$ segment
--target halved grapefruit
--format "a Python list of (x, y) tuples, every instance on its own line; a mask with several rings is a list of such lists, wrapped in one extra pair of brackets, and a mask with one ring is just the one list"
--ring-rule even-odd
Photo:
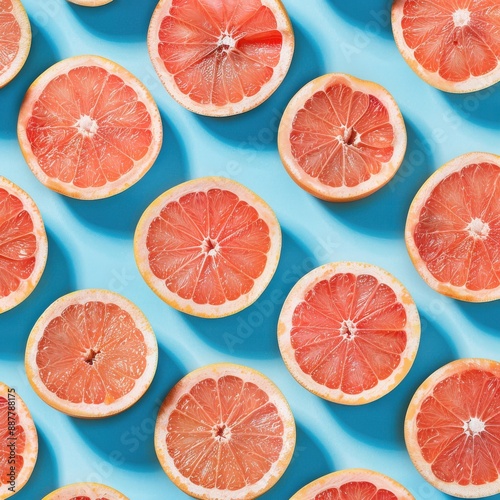
[(200, 368), (188, 374), (169, 392), (159, 411), (155, 432), (155, 448), (162, 467), (173, 482), (182, 490), (193, 497), (208, 500), (247, 500), (256, 498), (274, 485), (285, 471), (292, 457), (295, 444), (295, 425), (292, 413), (284, 397), (276, 386), (264, 375), (248, 367), (226, 363), (220, 363)]
[(71, 3), (82, 6), (89, 7), (96, 7), (108, 4), (112, 2), (114, 0), (67, 0)]
[(17, 75), (24, 65), (30, 51), (32, 36), (30, 23), (25, 10), (20, 0), (0, 0), (0, 89), (8, 83)]
[(417, 469), (427, 481), (440, 490), (454, 496), (468, 498), (481, 498), (500, 493), (500, 362), (483, 359), (460, 359), (447, 364), (432, 374), (418, 389), (412, 399), (405, 418), (405, 439), (410, 457)]
[(480, 302), (500, 299), (500, 156), (486, 153), (471, 153), (457, 157), (440, 168), (424, 183), (411, 204), (407, 220), (405, 237), (409, 254), (417, 270), (428, 285), (440, 293), (463, 301)]
[(310, 483), (297, 492), (290, 500), (415, 500), (409, 491), (400, 484), (391, 478), (380, 473), (374, 471), (363, 469), (345, 469), (324, 476)]
[(295, 379), (308, 390), (321, 397), (333, 402), (351, 405), (365, 404), (381, 397), (393, 389), (406, 375), (411, 367), (417, 352), (420, 336), (420, 323), (417, 309), (410, 295), (401, 283), (385, 270), (373, 265), (351, 262), (336, 262), (316, 268), (302, 278), (292, 289), (284, 303), (278, 323), (278, 343), (284, 362)]
[(0, 314), (14, 307), (27, 298), (31, 293), (41, 278), (46, 264), (48, 248), (47, 238), (41, 215), (36, 205), (29, 195), (16, 185), (0, 175)]
[(306, 84), (292, 99), (285, 110), (280, 123), (278, 135), (278, 148), (284, 166), (291, 177), (298, 185), (313, 195), (325, 200), (338, 202), (351, 201), (367, 196), (385, 185), (395, 174), (403, 160), (406, 149), (407, 139), (405, 124), (396, 102), (386, 89), (376, 83), (362, 80), (346, 74), (335, 73), (324, 75)]
[(146, 391), (153, 379), (157, 364), (158, 350), (155, 335), (143, 313), (127, 299), (113, 292), (96, 289), (86, 289), (65, 295), (50, 305), (35, 324), (28, 339), (25, 358), (27, 376), (36, 393), (49, 405), (69, 415), (84, 418), (96, 418), (109, 416), (125, 410), (136, 402)]
[(459, 93), (476, 91), (492, 85), (500, 80), (500, 41), (498, 33), (500, 22), (500, 6), (497, 0), (419, 0), (395, 0), (392, 7), (392, 27), (396, 43), (402, 55), (411, 68), (426, 82), (443, 91)]
[(291, 63), (294, 47), (294, 38), (291, 24), (281, 0), (247, 0), (243, 1), (227, 0), (161, 0), (152, 16), (148, 34), (148, 49), (153, 64), (166, 89), (176, 101), (191, 111), (207, 116), (228, 116), (245, 112), (257, 106), (267, 99), (283, 81)]
[(35, 425), (28, 409), (23, 401), (14, 389), (0, 382), (0, 498), (5, 499), (17, 493), (27, 482), (35, 466), (38, 453), (38, 439)]
[(55, 191), (71, 197), (85, 199), (96, 199), (108, 197), (123, 191), (139, 180), (151, 167), (160, 151), (162, 140), (162, 124), (158, 109), (149, 91), (130, 73), (116, 63), (98, 56), (87, 55), (74, 57), (58, 62), (43, 73), (29, 88), (22, 104), (18, 122), (18, 136), (22, 152), (31, 170), (42, 183)]
[(46, 495), (42, 500), (130, 500), (117, 490), (102, 484), (86, 482), (87, 483), (75, 483), (60, 488)]
[(188, 314), (204, 317), (220, 317), (233, 314), (252, 304), (262, 293), (272, 278), (278, 263), (281, 247), (281, 232), (279, 224), (271, 208), (253, 192), (237, 182), (222, 177), (206, 177), (186, 182), (171, 189), (160, 196), (145, 211), (138, 224), (134, 240), (136, 262), (144, 279), (156, 294), (173, 307)]

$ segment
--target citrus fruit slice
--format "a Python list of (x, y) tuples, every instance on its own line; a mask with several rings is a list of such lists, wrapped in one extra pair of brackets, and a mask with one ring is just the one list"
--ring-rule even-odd
[(158, 109), (149, 92), (133, 75), (117, 64), (100, 56), (75, 56), (58, 62), (43, 73), (29, 88), (22, 104), (18, 122), (18, 136), (23, 155), (34, 174), (44, 185), (67, 196), (84, 199), (96, 199), (108, 197), (123, 191), (139, 180), (151, 167), (160, 151), (162, 140), (162, 125)]
[(481, 498), (500, 493), (500, 362), (482, 359), (461, 359), (450, 363), (434, 372), (417, 390), (410, 403), (405, 420), (405, 439), (410, 457), (417, 469), (427, 481), (440, 490), (453, 496), (469, 498)]
[(199, 368), (186, 376), (169, 392), (159, 411), (155, 431), (155, 448), (162, 467), (173, 482), (186, 493), (197, 498), (209, 500), (243, 500), (256, 498), (274, 485), (285, 471), (292, 457), (295, 444), (295, 423), (290, 409), (284, 397), (276, 386), (264, 375), (247, 367), (226, 363), (220, 363)]
[(328, 201), (352, 201), (367, 196), (382, 187), (394, 176), (404, 157), (407, 140), (405, 124), (397, 104), (387, 90), (377, 84), (339, 73), (324, 75), (306, 84), (292, 99), (285, 110), (280, 123), (278, 134), (278, 148), (284, 166), (291, 177), (302, 188), (315, 196)]
[(374, 471), (363, 469), (345, 469), (324, 476), (310, 483), (297, 492), (290, 500), (414, 500), (414, 498), (407, 489), (391, 478), (380, 473)]
[(500, 156), (484, 153), (470, 153), (453, 159), (435, 172), (423, 185), (412, 202), (407, 219), (405, 239), (410, 256), (417, 270), (428, 285), (442, 294), (458, 299), (474, 302), (490, 301), (500, 298)]
[(5, 499), (17, 493), (27, 482), (35, 466), (38, 452), (38, 439), (36, 430), (33, 420), (27, 407), (14, 389), (0, 382), (0, 498)]
[(392, 27), (396, 43), (403, 57), (412, 69), (425, 81), (435, 87), (444, 91), (458, 93), (475, 91), (490, 86), (500, 80), (500, 44), (498, 35), (500, 10), (497, 0), (456, 0), (452, 2), (445, 0), (395, 0), (392, 7)]
[(351, 262), (336, 262), (316, 268), (299, 280), (286, 299), (279, 317), (278, 330), (279, 347), (286, 366), (298, 382), (314, 394), (331, 401), (344, 404), (357, 405), (370, 402), (381, 397), (393, 389), (406, 375), (411, 367), (417, 352), (420, 336), (420, 322), (417, 309), (411, 297), (402, 284), (386, 271), (373, 265)]
[(146, 209), (137, 226), (134, 241), (136, 262), (143, 277), (152, 290), (173, 307), (183, 312), (202, 317), (221, 317), (236, 313), (254, 302), (268, 285), (277, 267), (281, 248), (281, 230), (276, 217), (269, 206), (253, 192), (237, 182), (219, 177), (205, 177), (183, 183), (162, 194)]
[(0, 89), (8, 83), (17, 75), (24, 65), (30, 51), (32, 36), (30, 24), (27, 14), (20, 0), (0, 0)]
[(128, 498), (116, 490), (108, 486), (102, 484), (86, 482), (87, 483), (77, 483), (68, 485), (60, 488), (46, 495), (42, 500), (129, 500)]
[(67, 0), (71, 3), (82, 6), (89, 7), (96, 7), (105, 5), (110, 3), (114, 0)]
[(294, 47), (294, 38), (291, 24), (281, 0), (247, 0), (243, 2), (232, 0), (160, 0), (151, 20), (147, 40), (150, 57), (157, 72), (165, 87), (174, 99), (189, 110), (203, 115), (214, 116), (227, 116), (242, 113), (254, 108), (267, 99), (283, 81), (291, 63)]
[(35, 324), (28, 339), (25, 360), (27, 376), (36, 393), (49, 405), (69, 415), (86, 418), (95, 418), (113, 415), (130, 407), (144, 394), (153, 379), (157, 364), (158, 350), (155, 336), (145, 316), (134, 304), (118, 294), (106, 290), (88, 289), (66, 294), (50, 305)]
[(48, 246), (46, 234), (41, 215), (36, 205), (29, 195), (16, 185), (0, 175), (0, 314), (14, 307), (28, 297), (39, 281), (43, 273), (47, 258)]

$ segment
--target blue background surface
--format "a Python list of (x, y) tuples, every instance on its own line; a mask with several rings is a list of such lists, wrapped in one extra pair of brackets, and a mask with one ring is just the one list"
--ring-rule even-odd
[[(405, 218), (411, 200), (421, 184), (440, 165), (463, 152), (484, 151), (500, 154), (500, 86), (469, 95), (448, 95), (425, 84), (406, 65), (394, 44), (389, 19), (389, 0), (284, 0), (296, 33), (296, 50), (292, 66), (283, 84), (267, 102), (247, 114), (227, 119), (202, 118), (183, 109), (167, 95), (149, 61), (145, 40), (147, 27), (157, 0), (116, 0), (107, 6), (91, 9), (71, 5), (63, 0), (23, 0), (33, 27), (33, 44), (27, 63), (16, 79), (0, 91), (0, 172), (31, 194), (41, 210), (49, 237), (49, 258), (39, 286), (23, 304), (0, 316), (0, 380), (15, 387), (28, 405), (37, 425), (40, 442), (38, 463), (28, 484), (15, 496), (16, 500), (37, 500), (61, 485), (78, 481), (100, 481), (118, 489), (133, 500), (188, 499), (168, 480), (156, 458), (153, 445), (153, 429), (158, 405), (176, 381), (193, 369), (212, 362), (227, 361), (245, 364), (263, 372), (278, 384), (290, 403), (297, 425), (297, 443), (294, 458), (282, 479), (262, 499), (286, 499), (306, 483), (329, 472), (350, 467), (366, 467), (388, 474), (409, 488), (417, 499), (441, 500), (448, 497), (427, 484), (415, 470), (407, 454), (403, 436), (403, 420), (408, 403), (420, 383), (438, 367), (460, 357), (500, 357), (500, 303), (466, 304), (438, 295), (423, 282), (411, 264), (403, 240)], [(39, 183), (24, 162), (16, 137), (17, 112), (26, 89), (41, 72), (62, 58), (85, 53), (101, 54), (125, 66), (149, 87), (162, 113), (165, 140), (159, 158), (147, 175), (128, 191), (107, 200), (89, 202), (74, 200), (54, 193)], [(134, 262), (132, 243), (134, 228), (142, 212), (157, 195), (182, 181), (206, 175), (222, 175), (237, 180), (255, 191), (273, 207), (281, 223), (284, 237), (281, 261), (273, 281), (257, 303), (233, 317), (216, 320), (197, 319), (177, 312), (159, 300), (143, 281)], [(420, 349), (411, 372), (393, 392), (377, 401), (363, 407), (346, 407), (325, 401), (304, 390), (288, 373), (279, 355), (275, 329), (281, 304), (294, 283), (312, 267), (335, 260), (360, 260), (384, 267), (404, 282), (418, 305), (423, 325)], [(142, 308), (156, 332), (160, 349), (158, 372), (149, 391), (133, 408), (117, 416), (95, 422), (71, 418), (50, 408), (35, 395), (26, 378), (23, 365), (25, 342), (34, 323), (47, 306), (66, 292), (89, 287), (107, 288), (123, 294)], [(408, 148), (405, 161), (391, 184), (364, 200), (342, 205), (319, 201), (298, 188), (283, 170), (276, 147), (277, 124), (288, 101), (308, 81), (327, 72), (339, 71), (378, 82), (389, 90), (400, 105), (408, 130)]]

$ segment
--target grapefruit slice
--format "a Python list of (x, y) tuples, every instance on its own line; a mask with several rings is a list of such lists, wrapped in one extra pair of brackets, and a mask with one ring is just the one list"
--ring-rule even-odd
[(112, 2), (114, 0), (67, 0), (71, 3), (82, 6), (89, 7), (96, 7), (105, 5)]
[(197, 369), (186, 376), (169, 392), (159, 411), (155, 431), (155, 448), (162, 467), (173, 482), (182, 490), (193, 497), (208, 500), (244, 500), (256, 498), (274, 485), (285, 471), (292, 457), (295, 444), (295, 423), (290, 409), (284, 397), (276, 386), (264, 375), (247, 367), (225, 363), (221, 363)]
[(129, 500), (128, 498), (116, 490), (108, 486), (102, 484), (86, 482), (88, 483), (78, 483), (67, 485), (52, 492), (45, 496), (42, 500)]
[(36, 430), (33, 420), (27, 407), (14, 389), (0, 382), (0, 498), (5, 499), (17, 493), (27, 482), (35, 466), (38, 452), (38, 439)]
[(412, 399), (405, 418), (405, 439), (410, 457), (417, 469), (427, 481), (440, 490), (454, 496), (468, 498), (481, 498), (500, 493), (500, 463), (499, 459), (500, 427), (500, 362), (481, 359), (461, 359), (450, 363), (434, 372), (418, 389)]
[(132, 303), (118, 294), (106, 290), (88, 289), (66, 294), (50, 305), (35, 324), (28, 339), (25, 360), (27, 376), (36, 393), (48, 404), (58, 410), (75, 417), (90, 418), (106, 417), (122, 411), (134, 404), (146, 391), (153, 379), (157, 364), (158, 350), (155, 335), (143, 313)]
[(295, 379), (308, 390), (321, 397), (333, 402), (351, 405), (365, 404), (381, 397), (393, 389), (406, 375), (411, 367), (417, 352), (420, 336), (420, 323), (417, 309), (411, 297), (402, 284), (386, 271), (373, 265), (351, 262), (336, 262), (319, 267), (304, 276), (292, 289), (284, 303), (278, 323), (278, 343), (284, 362)]
[(16, 185), (0, 175), (0, 314), (14, 307), (27, 298), (38, 283), (43, 273), (47, 259), (48, 245), (44, 225), (39, 211), (36, 205), (29, 195)]
[(267, 99), (283, 81), (291, 63), (294, 47), (294, 38), (291, 24), (281, 0), (247, 0), (243, 1), (227, 0), (161, 0), (152, 16), (148, 34), (148, 48), (153, 65), (166, 89), (176, 101), (191, 111), (207, 116), (227, 116), (242, 113), (254, 108)]
[(382, 187), (394, 176), (404, 157), (407, 139), (404, 121), (396, 103), (387, 90), (375, 83), (362, 80), (349, 75), (337, 73), (324, 75), (306, 84), (292, 99), (285, 110), (280, 123), (278, 134), (278, 148), (285, 169), (298, 185), (315, 196), (328, 201), (352, 201), (367, 196)]
[(497, 0), (456, 0), (452, 2), (445, 0), (395, 0), (392, 7), (392, 26), (396, 44), (403, 57), (409, 65), (424, 81), (441, 90), (448, 92), (459, 93), (475, 91), (492, 85), (500, 80), (500, 44), (498, 33), (500, 22), (500, 6)]
[(32, 36), (30, 24), (27, 14), (20, 0), (0, 0), (0, 89), (8, 83), (17, 75), (24, 65), (30, 51)]
[(233, 314), (252, 304), (262, 293), (272, 278), (278, 263), (281, 247), (281, 230), (276, 217), (269, 206), (253, 192), (237, 182), (219, 177), (205, 177), (183, 183), (162, 194), (146, 210), (138, 223), (134, 240), (136, 261), (143, 278), (156, 294), (173, 307), (185, 313), (203, 317), (220, 317)]
[(500, 156), (484, 153), (471, 153), (455, 158), (440, 168), (424, 183), (411, 204), (407, 220), (405, 237), (409, 254), (417, 270), (428, 285), (440, 293), (461, 300), (475, 302), (491, 301), (500, 298)]
[(364, 469), (345, 469), (324, 476), (310, 483), (297, 492), (290, 500), (415, 500), (408, 490), (391, 478), (380, 473)]
[(96, 199), (108, 197), (121, 192), (135, 183), (147, 172), (154, 162), (160, 150), (162, 141), (162, 125), (158, 109), (148, 90), (129, 72), (117, 64), (101, 57), (88, 55), (72, 57), (59, 62), (48, 69), (29, 87), (21, 107), (18, 123), (18, 136), (23, 155), (34, 174), (44, 185), (67, 196), (84, 199)]

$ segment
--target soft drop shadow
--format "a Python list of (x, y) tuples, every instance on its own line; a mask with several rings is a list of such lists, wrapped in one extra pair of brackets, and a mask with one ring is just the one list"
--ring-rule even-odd
[(283, 240), (281, 258), (275, 274), (269, 285), (259, 299), (249, 307), (234, 315), (216, 320), (183, 315), (184, 319), (195, 332), (219, 351), (244, 358), (253, 358), (270, 359), (280, 357), (277, 339), (277, 324), (282, 305), (286, 297), (293, 286), (302, 276), (318, 265), (316, 259), (302, 246), (298, 240), (287, 231), (283, 231)]
[(30, 20), (33, 36), (30, 52), (25, 64), (18, 75), (2, 89), (0, 89), (0, 136), (7, 138), (13, 138), (17, 136), (17, 123), (20, 106), (28, 88), (39, 75), (59, 60), (59, 55), (54, 45), (43, 29), (39, 27), (32, 18)]
[(159, 0), (142, 0), (138, 1), (122, 0), (114, 0), (114, 1), (98, 8), (91, 8), (80, 6), (73, 4), (69, 4), (76, 18), (90, 31), (104, 38), (121, 42), (125, 41), (129, 42), (146, 40), (147, 32), (154, 8), (155, 8)]
[(0, 359), (13, 360), (23, 360), (24, 356), (27, 338), (36, 321), (48, 306), (61, 296), (74, 290), (75, 284), (75, 276), (70, 256), (60, 240), (47, 229), (48, 243), (48, 258), (44, 272), (38, 284), (32, 293), (20, 304), (14, 308), (0, 315), (0, 331), (9, 341), (3, 343), (0, 352)]
[(185, 375), (185, 371), (176, 357), (159, 344), (159, 355), (157, 371), (150, 387), (140, 400), (127, 410), (119, 414), (107, 418), (92, 420), (78, 419), (74, 418), (70, 421), (92, 449), (112, 465), (136, 471), (151, 472), (159, 466), (154, 447), (154, 431), (158, 410), (163, 400), (171, 388)]
[(460, 301), (456, 301), (459, 308), (463, 313), (467, 317), (476, 325), (480, 326), (485, 332), (496, 335), (500, 338), (500, 300), (484, 303), (472, 303)]
[(215, 118), (196, 115), (202, 125), (220, 139), (238, 147), (255, 151), (261, 151), (276, 148), (276, 139), (279, 123), (286, 106), (295, 93), (308, 82), (324, 73), (324, 63), (321, 57), (320, 49), (304, 28), (294, 22), (293, 27), (295, 35), (295, 51), (289, 71), (284, 80), (272, 96), (256, 108), (246, 113), (226, 118)]
[(333, 471), (333, 466), (327, 459), (327, 454), (324, 448), (307, 429), (308, 428), (298, 424), (296, 445), (293, 457), (283, 476), (270, 491), (262, 496), (262, 500), (272, 500), (289, 498), (305, 485), (318, 478)]
[(425, 317), (421, 315), (422, 327), (420, 346), (414, 363), (410, 371), (401, 383), (388, 394), (373, 402), (360, 406), (348, 406), (325, 402), (328, 408), (341, 425), (360, 440), (371, 445), (388, 449), (404, 449), (404, 420), (407, 408), (413, 395), (424, 380), (437, 369), (458, 357), (457, 352), (445, 333), (441, 331), (437, 325), (433, 324)]
[(413, 198), (420, 187), (433, 171), (433, 146), (417, 130), (411, 121), (406, 119), (408, 142), (405, 158), (397, 173), (389, 183), (376, 192), (360, 200), (344, 203), (334, 203), (317, 200), (321, 205), (345, 225), (359, 230), (369, 235), (388, 238), (400, 238), (404, 233), (406, 219), (409, 207)]
[(443, 92), (440, 93), (451, 108), (450, 125), (455, 129), (460, 128), (460, 122), (456, 117), (493, 129), (500, 129), (500, 83), (486, 89), (476, 92), (461, 94), (455, 94)]
[(88, 225), (103, 230), (107, 235), (111, 234), (128, 237), (132, 236), (143, 212), (154, 199), (171, 187), (187, 180), (187, 175), (186, 157), (184, 147), (173, 126), (169, 119), (162, 112), (163, 132), (163, 145), (158, 157), (149, 171), (135, 184), (120, 194), (100, 200), (80, 200), (62, 196), (64, 200), (72, 211)]

